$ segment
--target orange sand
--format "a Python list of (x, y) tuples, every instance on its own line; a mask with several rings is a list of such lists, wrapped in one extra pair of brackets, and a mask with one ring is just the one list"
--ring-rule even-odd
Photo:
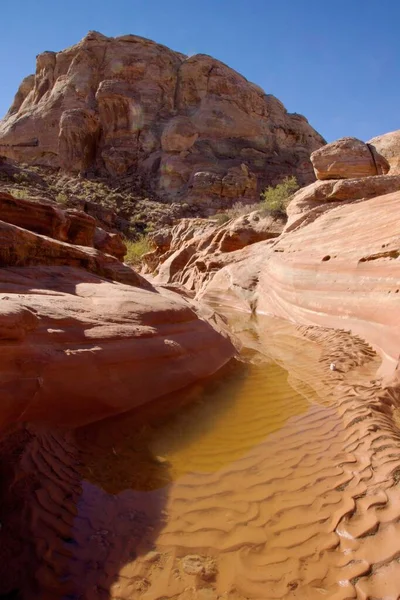
[[(230, 366), (222, 377), (161, 401), (144, 412), (124, 415), (83, 428), (72, 434), (39, 432), (21, 462), (25, 471), (39, 473), (40, 485), (31, 508), (30, 529), (42, 564), (33, 574), (37, 591), (26, 592), (24, 598), (54, 599), (59, 598), (173, 600), (322, 599), (399, 599), (400, 593), (400, 450), (396, 396), (392, 389), (384, 392), (373, 378), (380, 364), (370, 347), (350, 334), (314, 328), (300, 328), (264, 318), (253, 329), (235, 319), (234, 327), (246, 345), (242, 363)], [(329, 371), (329, 363), (336, 362), (338, 371)]]

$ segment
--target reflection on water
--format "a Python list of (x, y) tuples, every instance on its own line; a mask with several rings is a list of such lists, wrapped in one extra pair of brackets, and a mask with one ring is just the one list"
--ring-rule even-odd
[(162, 401), (165, 414), (160, 418), (159, 407), (155, 404), (147, 411), (146, 420), (136, 414), (123, 415), (108, 421), (90, 425), (80, 430), (78, 436), (84, 458), (83, 474), (85, 478), (109, 491), (123, 489), (149, 490), (161, 487), (189, 472), (212, 473), (239, 459), (273, 432), (279, 430), (289, 418), (306, 411), (309, 403), (289, 385), (287, 372), (274, 363), (265, 361), (257, 364), (237, 362), (228, 368), (223, 378), (195, 387)]

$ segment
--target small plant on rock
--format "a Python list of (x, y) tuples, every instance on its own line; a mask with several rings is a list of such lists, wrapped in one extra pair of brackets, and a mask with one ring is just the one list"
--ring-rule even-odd
[(229, 221), (230, 219), (229, 215), (225, 213), (218, 213), (212, 216), (209, 218), (218, 223), (218, 225), (222, 225)]
[(68, 202), (68, 197), (65, 193), (61, 192), (59, 193), (58, 193), (56, 197), (56, 201), (60, 204), (66, 205)]
[(152, 247), (148, 238), (146, 235), (141, 235), (136, 241), (126, 239), (124, 240), (127, 247), (127, 252), (124, 261), (129, 264), (136, 266), (140, 265), (141, 261), (143, 255), (151, 251)]
[(270, 186), (261, 194), (262, 203), (260, 208), (267, 214), (270, 214), (274, 216), (286, 216), (286, 208), (290, 198), (299, 187), (295, 176), (285, 177), (282, 182), (274, 187)]

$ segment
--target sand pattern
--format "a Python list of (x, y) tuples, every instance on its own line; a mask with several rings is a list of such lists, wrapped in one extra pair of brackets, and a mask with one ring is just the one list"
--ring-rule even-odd
[(241, 363), (228, 367), (223, 379), (194, 387), (185, 394), (164, 400), (147, 415), (130, 414), (89, 426), (72, 433), (37, 431), (21, 462), (25, 472), (36, 472), (39, 483), (29, 509), (29, 525), (40, 561), (32, 571), (33, 584), (23, 598), (187, 600), (358, 599), (398, 600), (400, 594), (400, 438), (397, 391), (383, 388), (374, 377), (380, 362), (368, 345), (348, 333), (294, 325), (262, 318), (255, 325), (237, 321), (235, 327), (245, 345)]

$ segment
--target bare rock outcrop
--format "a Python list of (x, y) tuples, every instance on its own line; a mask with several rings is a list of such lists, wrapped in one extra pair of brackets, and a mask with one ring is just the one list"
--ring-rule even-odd
[(10, 267), (0, 269), (0, 322), (1, 390), (2, 406), (0, 426), (25, 420), (73, 426), (92, 421), (127, 410), (207, 376), (225, 364), (234, 351), (230, 341), (197, 315), (194, 308), (176, 294), (115, 283), (74, 267)]
[[(221, 323), (213, 312), (163, 288), (157, 289), (144, 278), (115, 257), (90, 246), (70, 243), (79, 238), (79, 232), (88, 233), (87, 223), (91, 223), (91, 242), (95, 236), (94, 220), (83, 213), (70, 214), (47, 204), (18, 200), (7, 194), (1, 194), (0, 200), (0, 256), (0, 393), (2, 406), (0, 428), (22, 421), (48, 423), (65, 426), (77, 425), (130, 409), (164, 394), (183, 387), (215, 372), (233, 356), (235, 350), (228, 336), (222, 333)], [(115, 238), (107, 237), (104, 232), (100, 240), (106, 249), (114, 242), (114, 254), (123, 253)]]
[(0, 216), (2, 220), (9, 224), (17, 226), (32, 232), (47, 236), (59, 241), (81, 246), (93, 247), (122, 261), (126, 253), (126, 247), (120, 234), (110, 233), (96, 226), (95, 218), (84, 212), (76, 210), (63, 210), (50, 202), (37, 202), (30, 200), (16, 198), (11, 194), (0, 191)]
[[(287, 209), (289, 219), (281, 235), (274, 239), (260, 238), (253, 243), (243, 243), (231, 252), (221, 253), (221, 246), (238, 224), (233, 222), (200, 236), (199, 240), (172, 235), (174, 253), (170, 254), (171, 236), (160, 236), (160, 253), (165, 252), (158, 266), (159, 277), (165, 280), (178, 282), (196, 291), (196, 298), (211, 305), (273, 315), (299, 323), (347, 329), (365, 338), (379, 351), (384, 360), (381, 373), (392, 375), (400, 370), (399, 352), (400, 334), (399, 315), (400, 305), (400, 222), (398, 217), (400, 202), (400, 179), (398, 175), (371, 174), (371, 150), (360, 142), (347, 139), (323, 148), (312, 155), (313, 164), (322, 165), (324, 160), (328, 174), (330, 164), (335, 165), (337, 180), (316, 182), (298, 191), (293, 197)], [(349, 177), (358, 170), (369, 176)], [(345, 148), (342, 157), (339, 148)], [(199, 271), (207, 274), (201, 278)]]
[(268, 240), (278, 237), (282, 231), (284, 224), (281, 219), (263, 215), (258, 210), (249, 214), (235, 218), (224, 224), (220, 225), (215, 221), (204, 219), (182, 219), (176, 226), (156, 232), (151, 237), (156, 250), (143, 256), (147, 272), (154, 272), (154, 281), (162, 285), (169, 284), (178, 284), (193, 292), (197, 292), (212, 279), (216, 272), (228, 264), (236, 262), (238, 251), (246, 247), (261, 241)]
[(325, 181), (317, 181), (313, 184), (301, 189), (294, 194), (287, 208), (288, 219), (285, 230), (287, 232), (301, 225), (314, 219), (325, 211), (335, 207), (342, 202), (346, 203), (371, 198), (400, 190), (400, 176), (380, 175), (354, 179), (331, 180)]
[(321, 148), (312, 153), (311, 159), (317, 179), (321, 180), (332, 179), (355, 178), (386, 174), (389, 170), (389, 165), (385, 158), (379, 154), (372, 144), (367, 144), (353, 137), (344, 137)]
[(277, 183), (286, 175), (296, 175), (301, 184), (310, 183), (314, 178), (309, 156), (326, 142), (301, 115), (288, 113), (282, 103), (219, 61), (205, 55), (188, 57), (146, 39), (132, 35), (110, 38), (91, 31), (80, 43), (61, 52), (45, 52), (37, 57), (36, 73), (22, 82), (9, 112), (0, 124), (0, 155), (33, 164), (53, 166), (84, 174), (91, 172), (118, 177), (130, 172), (137, 173), (161, 196), (167, 199), (183, 197), (190, 202), (213, 202), (215, 206), (228, 206), (237, 197), (255, 199), (264, 185)]

